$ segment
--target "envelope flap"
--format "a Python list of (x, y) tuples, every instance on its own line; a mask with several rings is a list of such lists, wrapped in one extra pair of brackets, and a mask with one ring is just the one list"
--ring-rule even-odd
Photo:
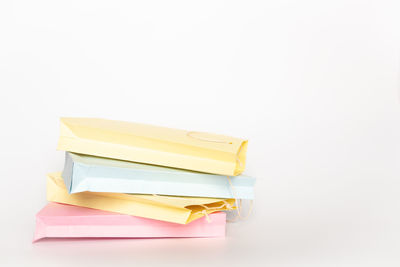
[(77, 136), (81, 138), (93, 139), (101, 141), (111, 142), (121, 144), (133, 144), (137, 146), (146, 147), (150, 148), (159, 146), (159, 143), (170, 143), (177, 144), (184, 146), (194, 147), (200, 149), (213, 150), (231, 153), (237, 153), (245, 140), (228, 136), (206, 133), (181, 130), (144, 124), (110, 120), (93, 118), (61, 118), (62, 129), (66, 132), (68, 136)]
[(219, 202), (223, 200), (223, 199), (213, 198), (209, 198), (187, 197), (176, 197), (172, 196), (154, 195), (134, 195), (141, 198), (150, 200), (158, 202), (172, 206), (184, 208), (188, 206), (201, 205), (205, 205), (207, 204)]

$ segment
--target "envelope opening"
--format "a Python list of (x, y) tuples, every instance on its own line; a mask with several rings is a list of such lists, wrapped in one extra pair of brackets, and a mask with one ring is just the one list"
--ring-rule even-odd
[(190, 216), (187, 221), (187, 223), (191, 222), (204, 216), (208, 217), (208, 215), (216, 212), (230, 210), (234, 210), (237, 208), (234, 206), (235, 200), (233, 199), (226, 199), (221, 201), (200, 205), (193, 205), (185, 206), (185, 208), (191, 210), (191, 212)]

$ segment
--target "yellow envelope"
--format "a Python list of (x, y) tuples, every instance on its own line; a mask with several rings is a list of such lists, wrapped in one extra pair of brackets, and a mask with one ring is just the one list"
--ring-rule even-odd
[(178, 197), (154, 195), (127, 194), (119, 193), (104, 193), (86, 192), (71, 194), (68, 193), (63, 180), (61, 176), (61, 172), (47, 174), (47, 200), (49, 201), (91, 208), (131, 215), (153, 219), (177, 223), (181, 224), (185, 224), (214, 212), (225, 210), (234, 209), (235, 199), (225, 199), (190, 197)]
[(91, 118), (61, 118), (61, 128), (58, 149), (78, 153), (110, 158), (171, 167), (224, 175), (235, 176), (243, 172), (245, 168), (247, 145), (246, 140), (225, 136), (198, 132), (194, 132), (142, 124)]

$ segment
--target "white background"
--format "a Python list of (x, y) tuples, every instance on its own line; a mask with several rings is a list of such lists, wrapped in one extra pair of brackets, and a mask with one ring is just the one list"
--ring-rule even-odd
[[(195, 266), (400, 266), (399, 123), (400, 2), (396, 1), (219, 1), (174, 1), (94, 1), (80, 0), (58, 1), (17, 1), (1, 0), (0, 5), (0, 52), (1, 176), (0, 266), (143, 266), (163, 264)], [(255, 211), (248, 220), (228, 226), (226, 239), (199, 239), (44, 241), (32, 245), (35, 215), (45, 204), (45, 173), (63, 169), (63, 152), (55, 151), (59, 130), (58, 118), (62, 116), (99, 117), (147, 123), (191, 130), (226, 134), (250, 139), (246, 174), (257, 177)]]

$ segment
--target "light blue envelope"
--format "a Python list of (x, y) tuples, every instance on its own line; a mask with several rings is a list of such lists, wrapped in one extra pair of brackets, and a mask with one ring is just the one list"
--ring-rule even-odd
[(62, 175), (69, 193), (76, 193), (85, 191), (98, 192), (126, 193), (147, 194), (154, 194), (178, 196), (189, 196), (204, 197), (223, 198), (254, 199), (254, 190), (255, 178), (242, 175), (231, 177), (224, 176), (156, 166), (85, 155), (66, 152), (65, 163), (64, 169)]

